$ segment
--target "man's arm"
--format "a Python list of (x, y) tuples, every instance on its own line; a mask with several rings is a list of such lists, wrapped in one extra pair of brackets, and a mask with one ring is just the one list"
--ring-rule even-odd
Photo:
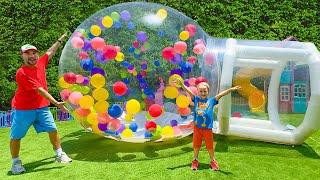
[(40, 86), (37, 90), (40, 94), (41, 95), (47, 99), (53, 104), (64, 112), (68, 112), (68, 109), (64, 106), (64, 102), (59, 102), (53, 98), (51, 94), (43, 88), (41, 87)]
[(49, 57), (48, 59), (50, 60), (60, 46), (63, 41), (67, 36), (67, 33), (66, 33), (62, 35), (52, 46), (48, 49), (46, 53)]
[(221, 92), (215, 96), (216, 101), (219, 101), (220, 98), (228, 94), (233, 91), (235, 91), (241, 89), (241, 86), (234, 86), (236, 87), (232, 87), (228, 89)]

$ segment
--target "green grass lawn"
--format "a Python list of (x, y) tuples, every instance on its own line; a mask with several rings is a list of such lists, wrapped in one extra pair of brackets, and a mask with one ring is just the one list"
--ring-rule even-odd
[(212, 179), (216, 178), (223, 179), (316, 179), (320, 178), (320, 132), (315, 133), (302, 146), (290, 146), (244, 140), (236, 138), (220, 136), (216, 135), (216, 157), (222, 171), (214, 172), (209, 169), (209, 157), (204, 146), (200, 153), (200, 167), (198, 171), (194, 171), (190, 170), (190, 163), (193, 157), (192, 142), (192, 136), (171, 142), (157, 143), (134, 144), (117, 142), (89, 133), (84, 132), (76, 121), (70, 121), (57, 123), (61, 138), (64, 151), (71, 156), (74, 160), (71, 164), (65, 165), (59, 164), (54, 162), (54, 153), (50, 144), (47, 134), (43, 133), (38, 135), (31, 128), (21, 144), (21, 151), (20, 156), (27, 171), (26, 173), (16, 176), (12, 175), (9, 171), (11, 167), (11, 159), (9, 149), (9, 128), (0, 128), (0, 155), (0, 179), (9, 179), (13, 178), (26, 179), (129, 179)]

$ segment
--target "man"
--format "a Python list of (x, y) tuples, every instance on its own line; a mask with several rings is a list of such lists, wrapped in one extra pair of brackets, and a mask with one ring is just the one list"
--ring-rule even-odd
[(56, 161), (62, 163), (68, 163), (72, 161), (62, 150), (56, 126), (52, 115), (48, 108), (51, 102), (52, 103), (66, 113), (68, 111), (63, 102), (59, 102), (52, 97), (48, 92), (46, 77), (46, 66), (63, 41), (67, 36), (66, 32), (50, 47), (44, 55), (39, 58), (39, 52), (36, 47), (29, 44), (23, 45), (21, 48), (21, 57), (24, 63), (17, 71), (16, 76), (17, 88), (12, 103), (12, 122), (10, 138), (10, 147), (13, 163), (11, 170), (12, 174), (19, 174), (25, 172), (25, 170), (19, 157), (20, 144), (20, 140), (24, 137), (31, 125), (33, 125), (37, 133), (44, 132), (48, 132), (50, 141), (56, 153)]

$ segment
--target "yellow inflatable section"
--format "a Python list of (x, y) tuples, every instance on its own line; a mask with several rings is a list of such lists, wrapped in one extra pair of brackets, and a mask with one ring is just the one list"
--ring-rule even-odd
[(264, 92), (260, 90), (252, 84), (251, 83), (251, 79), (257, 77), (259, 77), (264, 76), (262, 77), (270, 76), (271, 72), (270, 70), (261, 69), (253, 68), (241, 68), (235, 75), (233, 82), (234, 87), (235, 86), (239, 85), (243, 88), (242, 89), (238, 91), (240, 95), (248, 99), (248, 101), (249, 107), (251, 112), (265, 112), (266, 96), (265, 98)]

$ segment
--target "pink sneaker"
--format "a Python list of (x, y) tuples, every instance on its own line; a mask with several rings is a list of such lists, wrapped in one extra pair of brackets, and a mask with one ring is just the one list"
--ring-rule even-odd
[(216, 160), (212, 160), (210, 163), (211, 167), (212, 170), (217, 171), (219, 170), (219, 168), (218, 164)]
[(192, 161), (191, 168), (193, 170), (197, 170), (199, 165), (199, 161), (195, 159), (195, 160)]

